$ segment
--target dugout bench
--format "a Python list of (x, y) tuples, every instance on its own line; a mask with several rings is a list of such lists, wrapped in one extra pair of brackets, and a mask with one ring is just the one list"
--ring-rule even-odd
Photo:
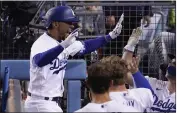
[[(64, 79), (68, 81), (67, 88), (67, 112), (72, 112), (81, 108), (81, 81), (79, 80), (85, 80), (86, 78), (86, 62), (83, 60), (68, 60), (68, 65), (67, 63), (66, 71)], [(29, 80), (30, 78), (29, 72), (30, 66), (29, 60), (1, 60), (1, 73), (0, 78), (3, 79), (3, 85), (2, 104), (2, 112), (6, 112), (7, 101), (8, 97), (9, 83), (9, 79), (25, 80)]]

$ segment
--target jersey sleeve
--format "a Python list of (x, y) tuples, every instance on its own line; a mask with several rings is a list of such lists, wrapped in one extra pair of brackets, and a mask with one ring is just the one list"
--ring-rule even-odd
[[(33, 44), (31, 48), (31, 53), (30, 57), (33, 58), (36, 54), (44, 52), (48, 49), (47, 45), (44, 43), (39, 43), (37, 42)], [(46, 46), (45, 47), (45, 45), (46, 45)]]
[(36, 67), (36, 66), (38, 67), (42, 67), (52, 62), (64, 49), (63, 47), (58, 44), (51, 41), (51, 44), (48, 40), (47, 42), (45, 39), (38, 38), (40, 39), (36, 40), (31, 48), (30, 61), (31, 64)]
[(154, 94), (154, 92), (150, 84), (146, 78), (144, 77), (140, 71), (135, 72), (137, 73), (131, 74), (133, 75), (134, 83), (135, 83), (137, 88), (146, 88), (150, 89), (153, 94)]
[(151, 107), (153, 105), (154, 99), (152, 93), (149, 89), (145, 88), (144, 89), (143, 87), (141, 92), (144, 92), (140, 94), (142, 94), (142, 100), (141, 98), (143, 105), (144, 103), (144, 105), (146, 109)]
[(105, 35), (107, 36), (98, 36), (98, 37), (94, 39), (90, 39), (83, 41), (84, 48), (85, 49), (78, 54), (80, 56), (81, 56), (92, 52), (100, 48), (101, 47), (102, 47), (107, 44), (107, 43), (111, 41), (112, 37), (111, 39), (110, 35)]

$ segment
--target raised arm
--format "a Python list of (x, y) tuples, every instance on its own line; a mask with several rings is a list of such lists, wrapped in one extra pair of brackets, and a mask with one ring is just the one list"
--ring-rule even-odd
[[(123, 58), (126, 62), (127, 61), (128, 64), (132, 63), (133, 53), (135, 49), (135, 48), (139, 41), (139, 37), (141, 36), (142, 32), (143, 31), (139, 28), (135, 29), (134, 29), (129, 39), (127, 44), (124, 48), (123, 55), (122, 56), (122, 60)], [(129, 72), (126, 77), (126, 81), (130, 86), (134, 86), (133, 83), (134, 83), (133, 80), (132, 74), (133, 73)]]
[(108, 35), (104, 36), (100, 36), (95, 39), (90, 39), (83, 42), (85, 49), (84, 51), (79, 54), (82, 55), (92, 52), (105, 45), (110, 41), (113, 39), (117, 38), (121, 32), (122, 28), (122, 24), (121, 26), (123, 19), (124, 21), (124, 15), (122, 14), (117, 24), (116, 23), (116, 27), (112, 30), (114, 31), (111, 31)]
[(87, 54), (96, 50), (105, 45), (111, 40), (117, 38), (121, 32), (122, 28), (122, 25), (121, 24), (124, 18), (124, 17), (123, 13), (122, 15), (118, 22), (116, 26), (108, 35), (104, 36), (98, 36), (97, 38), (93, 39), (91, 39), (83, 41), (76, 41), (66, 49), (69, 55), (70, 54), (72, 56), (76, 55), (81, 56)]
[(136, 86), (138, 88), (146, 88), (150, 89), (153, 94), (154, 94), (154, 90), (153, 92), (152, 88), (149, 83), (142, 74), (139, 70), (139, 65), (140, 57), (133, 58), (133, 54), (135, 47), (138, 44), (139, 40), (140, 35), (141, 37), (142, 31), (140, 28), (136, 28), (138, 29), (134, 29), (131, 36), (130, 36), (129, 40), (127, 44), (124, 48), (124, 50), (123, 54), (122, 59), (126, 60), (129, 65), (130, 73), (127, 74), (126, 80), (128, 84), (132, 86)]

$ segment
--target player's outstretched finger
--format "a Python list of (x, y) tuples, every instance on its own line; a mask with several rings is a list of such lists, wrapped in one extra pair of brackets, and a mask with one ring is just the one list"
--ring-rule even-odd
[(68, 39), (72, 39), (78, 37), (79, 36), (79, 32), (77, 32), (81, 29), (78, 28), (76, 29), (71, 33), (70, 34), (68, 37)]
[(123, 22), (124, 18), (124, 14), (122, 13), (121, 17), (120, 17), (118, 22), (116, 26), (118, 26)]
[(79, 33), (77, 32), (76, 32), (71, 36), (76, 37), (78, 37)]
[(70, 33), (73, 34), (80, 31), (80, 28), (78, 28), (74, 30)]
[(119, 20), (120, 25), (123, 21), (124, 19), (124, 14), (123, 12)]

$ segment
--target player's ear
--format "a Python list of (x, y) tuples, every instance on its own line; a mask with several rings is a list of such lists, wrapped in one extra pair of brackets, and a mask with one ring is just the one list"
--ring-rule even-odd
[(88, 89), (89, 88), (88, 79), (86, 77), (85, 84)]
[(58, 25), (59, 27), (58, 22), (53, 22), (52, 25), (54, 27), (58, 27)]
[(92, 101), (92, 98), (90, 90), (89, 93), (88, 93), (90, 101)]

